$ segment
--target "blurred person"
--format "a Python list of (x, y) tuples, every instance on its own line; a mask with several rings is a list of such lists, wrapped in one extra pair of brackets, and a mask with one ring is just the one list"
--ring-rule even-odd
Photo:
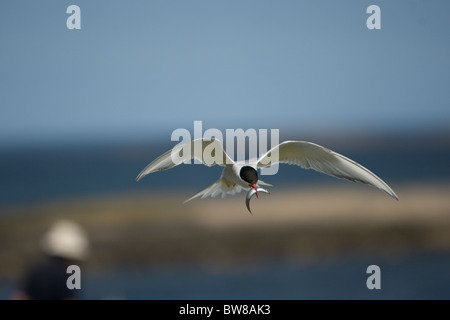
[(12, 299), (30, 300), (52, 300), (77, 299), (79, 290), (68, 288), (67, 281), (71, 274), (67, 272), (70, 265), (78, 265), (87, 257), (89, 249), (89, 243), (87, 235), (81, 226), (74, 222), (66, 220), (62, 220), (53, 224), (49, 230), (44, 236), (40, 244), (44, 256), (42, 260), (31, 267), (22, 279), (19, 289), (13, 294)]

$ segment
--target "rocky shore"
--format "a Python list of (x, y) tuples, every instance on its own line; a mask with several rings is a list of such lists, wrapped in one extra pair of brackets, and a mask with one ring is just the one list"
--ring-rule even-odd
[(78, 222), (85, 227), (91, 242), (91, 253), (86, 264), (92, 269), (112, 269), (125, 266), (152, 266), (187, 263), (194, 264), (211, 264), (221, 268), (234, 263), (249, 262), (264, 258), (285, 259), (303, 259), (332, 258), (344, 254), (387, 254), (394, 255), (410, 250), (450, 250), (450, 185), (409, 185), (396, 188), (400, 200), (396, 201), (373, 189), (350, 184), (344, 188), (328, 187), (288, 190), (273, 187), (271, 195), (263, 195), (252, 200), (252, 216), (245, 208), (243, 193), (233, 197), (197, 200), (183, 205), (183, 201), (190, 196), (190, 192), (169, 196), (158, 194), (126, 194), (96, 198), (73, 199), (27, 207), (18, 207), (3, 210), (0, 219), (0, 278), (9, 279), (17, 278), (28, 264), (39, 256), (39, 241), (51, 223), (59, 219), (68, 219)]

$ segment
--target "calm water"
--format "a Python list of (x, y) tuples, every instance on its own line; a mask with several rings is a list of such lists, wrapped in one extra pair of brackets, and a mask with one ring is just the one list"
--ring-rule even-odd
[[(115, 274), (92, 277), (92, 290), (87, 287), (85, 297), (94, 299), (99, 298), (118, 297), (132, 299), (450, 299), (450, 252), (446, 254), (416, 254), (395, 259), (350, 257), (327, 263), (292, 263), (269, 262), (253, 265), (249, 265), (228, 271), (188, 268), (184, 270), (149, 271), (137, 270), (128, 270)], [(366, 281), (369, 276), (366, 272), (368, 265), (377, 264), (381, 271), (381, 290), (367, 290)]]
[[(450, 252), (445, 253), (420, 253), (388, 258), (378, 257), (348, 257), (333, 261), (311, 263), (266, 261), (227, 269), (196, 268), (192, 266), (160, 269), (127, 269), (100, 274), (85, 272), (82, 268), (82, 288), (79, 296), (84, 299), (186, 299), (313, 299), (450, 299)], [(381, 272), (381, 289), (369, 290), (366, 285), (368, 265), (379, 265)], [(0, 299), (9, 298), (13, 288), (13, 283), (0, 282)]]

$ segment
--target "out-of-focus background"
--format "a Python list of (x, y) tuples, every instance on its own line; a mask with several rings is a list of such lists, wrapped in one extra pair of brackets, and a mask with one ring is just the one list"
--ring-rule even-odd
[[(450, 82), (449, 1), (203, 1), (60, 1), (28, 2), (7, 0), (0, 6), (0, 299), (12, 298), (31, 265), (42, 258), (40, 240), (54, 222), (64, 219), (79, 223), (87, 233), (91, 247), (89, 257), (80, 264), (83, 284), (78, 297), (86, 299), (450, 299)], [(246, 211), (243, 194), (222, 199), (196, 200), (183, 205), (183, 201), (217, 180), (222, 168), (186, 165), (148, 176), (136, 183), (134, 178), (149, 162), (178, 143), (170, 140), (173, 129), (186, 128), (193, 134), (193, 120), (203, 120), (203, 129), (280, 129), (280, 140), (309, 140), (339, 152), (369, 168), (395, 190), (400, 200), (396, 201), (374, 188), (333, 178), (293, 166), (281, 166), (278, 175), (262, 178), (274, 186), (269, 194), (252, 200), (253, 216)], [(66, 29), (67, 7), (73, 3), (81, 8), (81, 30)], [(368, 30), (366, 9), (374, 3), (381, 8), (381, 30)], [(369, 265), (381, 267), (381, 290), (369, 290), (366, 285)]]

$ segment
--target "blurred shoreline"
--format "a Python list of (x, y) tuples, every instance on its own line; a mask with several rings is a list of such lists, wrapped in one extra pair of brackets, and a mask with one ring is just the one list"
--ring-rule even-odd
[(400, 200), (396, 201), (375, 189), (359, 185), (348, 184), (344, 187), (320, 186), (288, 189), (272, 188), (271, 194), (251, 201), (253, 216), (245, 208), (244, 193), (222, 199), (207, 199), (197, 200), (183, 205), (182, 202), (190, 196), (190, 192), (173, 195), (158, 193), (137, 193), (49, 202), (40, 205), (17, 207), (5, 210), (0, 218), (0, 278), (13, 279), (18, 277), (30, 261), (39, 257), (39, 239), (53, 221), (64, 218), (78, 222), (86, 228), (92, 243), (92, 253), (87, 263), (90, 269), (112, 270), (123, 267), (144, 266), (152, 267), (185, 263), (215, 265), (223, 267), (237, 263), (250, 262), (260, 259), (283, 259), (304, 260), (336, 257), (347, 254), (368, 255), (374, 254), (393, 255), (419, 250), (450, 251), (450, 184), (435, 185), (407, 184), (395, 188)]

